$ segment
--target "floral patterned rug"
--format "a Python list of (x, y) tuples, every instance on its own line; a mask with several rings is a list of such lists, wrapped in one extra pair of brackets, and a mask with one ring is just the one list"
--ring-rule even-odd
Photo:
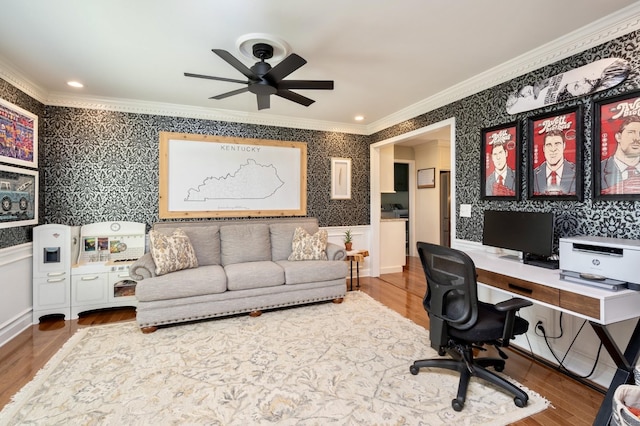
[(409, 367), (414, 360), (437, 356), (429, 346), (428, 331), (360, 292), (349, 292), (343, 304), (326, 303), (263, 313), (260, 317), (241, 316), (164, 328), (147, 335), (142, 334), (134, 322), (84, 328), (78, 331), (34, 378), (13, 399), (0, 414), (0, 424), (57, 424), (144, 425), (148, 424), (277, 425), (504, 425), (548, 408), (549, 402), (531, 390), (528, 407), (516, 408), (511, 396), (474, 379), (470, 386), (464, 411), (455, 413), (450, 404), (457, 390), (458, 375), (443, 370), (421, 371), (416, 377), (410, 374)]

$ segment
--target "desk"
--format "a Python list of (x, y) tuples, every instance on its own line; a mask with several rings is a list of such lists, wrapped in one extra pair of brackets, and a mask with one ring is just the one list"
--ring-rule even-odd
[(359, 262), (364, 261), (364, 258), (369, 256), (369, 252), (366, 250), (354, 250), (352, 251), (348, 251), (345, 260), (350, 262), (350, 291), (354, 290), (353, 289), (353, 263), (355, 260), (356, 264), (357, 284), (356, 288), (359, 289)]
[(488, 253), (480, 249), (476, 250), (463, 249), (472, 259), (476, 265), (478, 285), (505, 292), (571, 315), (577, 316), (588, 320), (605, 348), (618, 367), (593, 425), (608, 425), (611, 414), (613, 394), (619, 385), (634, 382), (633, 370), (640, 356), (640, 320), (636, 325), (624, 353), (619, 348), (606, 328), (608, 324), (640, 317), (640, 292), (630, 290), (610, 291), (595, 287), (560, 280), (559, 270), (549, 270), (525, 264), (512, 260), (501, 259), (497, 255)]

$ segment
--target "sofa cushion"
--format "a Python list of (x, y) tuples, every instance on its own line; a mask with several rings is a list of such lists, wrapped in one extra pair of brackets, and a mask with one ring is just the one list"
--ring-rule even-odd
[(310, 234), (314, 234), (319, 230), (317, 222), (293, 222), (291, 223), (274, 223), (270, 225), (272, 260), (276, 261), (281, 260), (287, 260), (292, 251), (292, 242), (296, 228), (300, 227), (306, 230)]
[(225, 265), (224, 269), (227, 276), (227, 286), (228, 290), (241, 290), (258, 288), (275, 286), (284, 284), (285, 278), (283, 269), (276, 263), (269, 261), (259, 261), (257, 262), (248, 262)]
[(275, 262), (284, 269), (285, 277), (285, 284), (287, 285), (336, 280), (337, 279), (346, 279), (348, 271), (347, 261), (331, 261), (313, 260), (302, 262), (286, 260)]
[(271, 247), (269, 229), (268, 224), (244, 224), (242, 225), (226, 225), (220, 227), (221, 257), (222, 265), (226, 266), (231, 264), (247, 262), (267, 261), (271, 260)]
[(222, 267), (218, 265), (209, 265), (187, 270), (178, 271), (168, 274), (150, 279), (145, 279), (138, 282), (135, 293), (136, 297), (139, 301), (149, 301), (175, 299), (211, 294), (224, 293), (227, 289), (226, 276)]
[(216, 225), (204, 226), (182, 228), (190, 240), (197, 257), (199, 266), (215, 265), (219, 265), (221, 262), (220, 246), (219, 227)]
[(156, 274), (161, 275), (176, 271), (197, 267), (198, 261), (194, 250), (187, 235), (180, 229), (176, 229), (170, 237), (160, 232), (152, 230), (149, 233), (151, 249), (150, 249), (156, 268)]
[(327, 260), (326, 250), (328, 235), (326, 230), (320, 230), (312, 235), (302, 228), (298, 227), (295, 231), (292, 243), (292, 252), (288, 258), (289, 261), (312, 260)]

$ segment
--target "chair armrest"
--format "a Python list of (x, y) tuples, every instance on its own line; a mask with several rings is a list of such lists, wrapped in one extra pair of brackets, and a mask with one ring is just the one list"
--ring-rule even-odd
[(494, 305), (495, 309), (499, 312), (506, 312), (505, 325), (504, 323), (503, 334), (500, 344), (503, 347), (508, 347), (510, 339), (514, 338), (513, 331), (516, 317), (515, 314), (521, 308), (533, 305), (533, 303), (527, 300), (520, 298), (513, 298)]
[(495, 304), (496, 311), (502, 312), (516, 310), (533, 305), (533, 302), (520, 298), (514, 298)]
[(328, 260), (344, 260), (346, 257), (346, 251), (343, 247), (335, 243), (327, 242), (326, 252)]
[(146, 253), (142, 256), (131, 265), (129, 269), (129, 275), (135, 280), (142, 280), (148, 278), (155, 277), (156, 275), (155, 271), (156, 267), (152, 257), (150, 253)]

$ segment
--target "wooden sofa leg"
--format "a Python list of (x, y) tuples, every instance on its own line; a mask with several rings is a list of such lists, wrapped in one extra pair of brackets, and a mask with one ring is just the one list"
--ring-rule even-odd
[(262, 311), (258, 310), (254, 311), (251, 311), (249, 314), (250, 317), (257, 317), (261, 315), (262, 313)]
[(332, 300), (332, 302), (335, 304), (339, 304), (343, 302), (344, 298), (337, 298)]
[(146, 327), (142, 327), (141, 330), (143, 334), (149, 334), (154, 332), (159, 328), (156, 326), (150, 326)]

